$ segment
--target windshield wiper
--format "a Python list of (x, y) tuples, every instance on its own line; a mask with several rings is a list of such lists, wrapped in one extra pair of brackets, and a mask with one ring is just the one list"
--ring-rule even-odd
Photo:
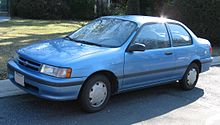
[(69, 39), (67, 40), (76, 41), (74, 39), (69, 36), (65, 36), (64, 39)]
[(98, 43), (89, 42), (84, 40), (80, 40), (72, 38), (69, 36), (65, 36), (64, 38), (75, 42), (89, 45), (93, 45), (102, 47), (104, 45), (96, 44)]
[(97, 46), (102, 47), (102, 45), (95, 43), (82, 40), (73, 40), (80, 43), (89, 45), (93, 45)]

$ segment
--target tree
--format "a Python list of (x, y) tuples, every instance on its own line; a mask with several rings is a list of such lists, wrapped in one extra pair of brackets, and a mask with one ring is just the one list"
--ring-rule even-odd
[(136, 14), (140, 14), (140, 0), (128, 0), (127, 5), (128, 6), (127, 9), (127, 14), (133, 15)]
[(212, 44), (213, 45), (219, 45), (220, 47), (220, 34), (219, 36), (220, 28), (220, 1), (218, 0), (170, 0), (169, 2), (165, 3), (160, 11), (161, 12), (162, 12), (170, 18), (176, 19), (179, 20), (189, 26), (197, 36), (205, 38), (209, 40)]

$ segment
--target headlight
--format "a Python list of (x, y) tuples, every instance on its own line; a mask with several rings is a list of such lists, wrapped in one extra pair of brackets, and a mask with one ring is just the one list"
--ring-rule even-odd
[(70, 78), (71, 77), (71, 73), (72, 69), (70, 68), (64, 68), (56, 67), (48, 65), (42, 65), (40, 72), (44, 74), (45, 74), (57, 77), (64, 78)]

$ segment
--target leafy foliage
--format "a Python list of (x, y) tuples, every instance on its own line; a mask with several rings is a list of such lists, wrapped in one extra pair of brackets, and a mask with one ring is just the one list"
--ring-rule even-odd
[(179, 20), (186, 24), (188, 26), (199, 36), (207, 39), (211, 41), (213, 45), (220, 45), (220, 34), (219, 36), (220, 28), (220, 1), (218, 0), (174, 0), (163, 4), (163, 5), (162, 9), (158, 10), (162, 15), (166, 15), (169, 18), (171, 18)]
[(182, 21), (184, 23), (192, 29), (198, 36), (203, 37), (211, 41), (213, 45), (220, 45), (220, 35), (218, 35), (220, 31), (220, 0), (112, 0), (113, 3), (111, 4), (110, 8), (98, 8), (98, 14), (96, 15), (94, 11), (95, 0), (11, 0), (11, 15), (25, 18), (38, 19), (92, 19), (98, 16), (107, 15), (137, 14), (155, 16), (166, 16), (166, 17)]
[(124, 15), (127, 13), (125, 12), (127, 5), (126, 7), (126, 3), (112, 3), (110, 6), (108, 13), (111, 15)]
[(69, 0), (69, 2), (68, 2), (70, 6), (71, 10), (71, 17), (73, 17), (75, 19), (91, 19), (95, 17), (94, 11), (94, 7), (95, 1), (93, 0)]
[(70, 12), (70, 7), (67, 5), (66, 1), (60, 0), (20, 0), (20, 1), (17, 6), (16, 10), (19, 17), (29, 18), (38, 19), (65, 19), (69, 18)]
[(90, 19), (95, 17), (94, 14), (94, 0), (12, 0), (11, 6), (11, 10), (12, 16), (16, 16), (24, 18), (35, 19)]
[(182, 22), (188, 26), (193, 30), (197, 36), (205, 38), (211, 41), (213, 45), (219, 45), (220, 47), (220, 34), (219, 36), (220, 28), (220, 0), (128, 0), (127, 5), (129, 14), (137, 14), (155, 16), (163, 16), (181, 21)]
[(140, 14), (140, 0), (128, 0), (127, 5), (128, 6), (127, 10), (127, 14), (133, 15), (134, 14)]

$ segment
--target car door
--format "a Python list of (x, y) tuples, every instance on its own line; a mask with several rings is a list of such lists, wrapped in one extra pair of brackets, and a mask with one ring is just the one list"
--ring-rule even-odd
[(195, 47), (194, 47), (192, 38), (188, 31), (182, 26), (179, 24), (172, 23), (168, 23), (167, 25), (171, 35), (171, 38), (174, 49), (174, 55), (176, 62), (176, 68), (175, 73), (179, 80), (180, 79), (183, 77), (183, 76), (188, 66), (191, 62), (192, 56), (195, 55), (196, 51)]
[(174, 50), (171, 46), (170, 39), (165, 24), (161, 23), (149, 23), (151, 24), (146, 24), (141, 28), (132, 42), (131, 45), (135, 43), (140, 43), (145, 45), (146, 46), (146, 50), (145, 51), (141, 51), (125, 52), (124, 76), (124, 82), (122, 87), (123, 89), (141, 87), (149, 85), (156, 84), (163, 82), (168, 81), (173, 79), (175, 75), (173, 71), (175, 68), (175, 62), (173, 54)]

